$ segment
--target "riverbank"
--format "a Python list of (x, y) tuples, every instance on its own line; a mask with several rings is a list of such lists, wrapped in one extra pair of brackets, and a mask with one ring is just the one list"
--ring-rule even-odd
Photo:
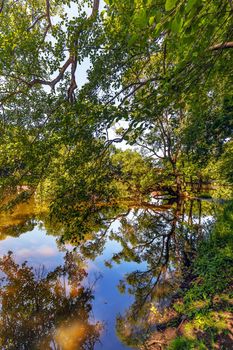
[(218, 220), (208, 237), (200, 244), (197, 255), (190, 270), (186, 272), (185, 280), (178, 294), (174, 299), (172, 305), (161, 313), (154, 311), (158, 331), (152, 335), (145, 345), (144, 349), (155, 350), (159, 349), (180, 350), (196, 349), (198, 350), (223, 349), (227, 350), (232, 348), (233, 340), (233, 320), (232, 316), (233, 306), (233, 201), (226, 205), (218, 216)]

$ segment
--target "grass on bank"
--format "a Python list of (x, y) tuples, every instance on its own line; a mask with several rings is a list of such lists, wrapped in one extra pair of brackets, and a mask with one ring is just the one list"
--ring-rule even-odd
[(232, 322), (233, 300), (233, 200), (223, 208), (223, 212), (219, 216), (213, 231), (209, 237), (200, 245), (197, 257), (194, 263), (193, 270), (195, 277), (189, 289), (185, 291), (183, 296), (174, 306), (175, 310), (181, 315), (184, 321), (180, 331), (180, 335), (169, 344), (168, 350), (187, 350), (191, 349), (202, 350), (219, 349), (228, 350), (232, 349), (233, 343)]

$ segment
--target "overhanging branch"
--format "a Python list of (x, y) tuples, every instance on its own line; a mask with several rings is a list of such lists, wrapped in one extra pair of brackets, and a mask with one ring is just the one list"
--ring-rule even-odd
[(34, 28), (35, 25), (42, 19), (46, 17), (46, 16), (47, 15), (43, 14), (39, 16), (34, 20), (34, 22), (28, 27), (27, 31), (29, 31)]
[(72, 63), (74, 59), (75, 58), (71, 55), (66, 61), (62, 67), (61, 67), (59, 72), (57, 76), (51, 81), (44, 80), (42, 79), (37, 79), (39, 78), (34, 79), (30, 82), (24, 82), (30, 87), (32, 87), (37, 84), (43, 85), (47, 85), (54, 89), (56, 84), (62, 79), (64, 74), (67, 69)]
[(229, 41), (231, 42), (227, 42), (216, 44), (210, 47), (209, 49), (213, 51), (215, 50), (219, 50), (233, 48), (233, 41)]
[[(10, 75), (12, 76), (10, 77), (24, 84), (29, 88), (31, 88), (36, 85), (46, 85), (50, 87), (53, 91), (56, 85), (62, 80), (65, 73), (70, 65), (71, 67), (70, 76), (71, 74), (70, 83), (67, 93), (69, 102), (74, 102), (74, 92), (77, 87), (76, 79), (75, 75), (77, 67), (78, 57), (78, 52), (76, 52), (78, 49), (78, 38), (77, 36), (74, 48), (69, 50), (70, 51), (69, 56), (66, 60), (64, 64), (61, 66), (57, 75), (54, 79), (48, 80), (41, 78), (35, 78), (28, 82), (24, 77)], [(49, 30), (52, 26), (50, 7), (51, 9), (50, 0), (45, 0), (46, 5), (46, 9), (44, 13), (35, 18), (33, 22), (26, 30), (29, 31), (41, 20), (46, 17), (47, 21), (47, 25), (44, 32), (43, 37), (43, 42), (47, 35)], [(88, 21), (96, 18), (99, 10), (100, 0), (93, 0), (92, 10), (90, 15), (87, 19)], [(5, 97), (4, 96), (4, 100), (23, 91), (22, 89), (15, 91), (13, 95), (11, 94)], [(0, 1), (0, 13), (3, 11), (4, 0)]]

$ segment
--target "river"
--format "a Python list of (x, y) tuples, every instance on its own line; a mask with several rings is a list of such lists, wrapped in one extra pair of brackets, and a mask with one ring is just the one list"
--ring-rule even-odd
[(194, 257), (198, 243), (208, 234), (214, 222), (217, 202), (201, 200), (174, 202), (158, 199), (136, 205), (130, 205), (111, 213), (111, 217), (102, 216), (104, 225), (95, 228), (78, 243), (61, 240), (64, 230), (62, 226), (56, 225), (50, 220), (44, 207), (34, 200), (29, 203), (20, 204), (14, 212), (1, 214), (0, 231), (0, 300), (1, 304), (0, 315), (0, 341), (1, 349), (55, 349), (69, 350), (82, 349), (108, 350), (140, 349), (149, 334), (156, 329), (155, 310), (161, 310), (166, 307), (182, 283), (183, 272), (188, 269)]

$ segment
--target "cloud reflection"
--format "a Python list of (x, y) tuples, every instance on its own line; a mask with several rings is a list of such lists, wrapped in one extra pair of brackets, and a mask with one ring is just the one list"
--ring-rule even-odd
[(57, 251), (55, 247), (54, 248), (44, 245), (41, 246), (33, 249), (33, 248), (30, 249), (26, 248), (22, 248), (17, 251), (17, 255), (24, 258), (35, 257), (52, 257), (57, 255)]
[(35, 254), (38, 255), (46, 257), (49, 257), (57, 255), (57, 249), (44, 245), (42, 246), (41, 246), (37, 249), (35, 250)]
[[(55, 338), (56, 342), (62, 350), (74, 350), (81, 349), (83, 343), (88, 335), (90, 331), (90, 327), (88, 325), (84, 324), (79, 321), (73, 321), (73, 322), (66, 324), (61, 325), (57, 330), (56, 330), (54, 339)], [(98, 328), (98, 323), (96, 329), (100, 328), (100, 325)]]

